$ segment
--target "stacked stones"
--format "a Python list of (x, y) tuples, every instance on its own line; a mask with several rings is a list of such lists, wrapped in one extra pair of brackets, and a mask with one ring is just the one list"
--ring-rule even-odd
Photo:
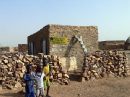
[(86, 55), (84, 59), (84, 62), (82, 70), (83, 71), (82, 74), (82, 81), (89, 80), (97, 79), (105, 77), (127, 77), (129, 74), (129, 68), (127, 62), (127, 57), (125, 53), (126, 52), (119, 52), (115, 50), (116, 51), (96, 51), (95, 53)]
[[(40, 58), (37, 56), (33, 56), (22, 53), (21, 54), (17, 53), (7, 53), (0, 56), (0, 87), (5, 88), (12, 89), (16, 87), (16, 88), (21, 87), (25, 86), (24, 85), (23, 80), (23, 76), (25, 72), (26, 68), (27, 63), (28, 64), (32, 64), (33, 69), (34, 73), (36, 68), (40, 63)], [(69, 78), (67, 74), (66, 73), (68, 72), (63, 72), (62, 70), (62, 66), (61, 68), (59, 64), (58, 66), (60, 67), (54, 66), (57, 64), (53, 65), (52, 66), (52, 71), (56, 71), (51, 74), (54, 75), (50, 78), (58, 80), (61, 78), (60, 83), (63, 83), (68, 84), (68, 77)], [(56, 75), (58, 75), (58, 77), (59, 78), (55, 78)], [(59, 68), (60, 68), (60, 70), (58, 69), (57, 71), (56, 67)], [(59, 76), (61, 74), (63, 75)], [(66, 79), (67, 77), (67, 80), (64, 79)], [(48, 57), (49, 59), (49, 56)]]
[(69, 83), (69, 77), (66, 70), (63, 68), (62, 63), (60, 63), (60, 57), (51, 55), (50, 58), (48, 55), (47, 59), (48, 58), (51, 69), (51, 79), (54, 81), (59, 82), (57, 83), (68, 85)]
[(5, 88), (12, 89), (16, 87), (19, 88), (17, 87), (22, 87), (24, 85), (22, 80), (24, 72), (25, 72), (26, 68), (26, 66), (25, 68), (26, 64), (31, 63), (31, 62), (33, 58), (30, 56), (26, 56), (25, 54), (11, 53), (7, 53), (0, 56), (0, 86), (1, 84), (3, 88)]

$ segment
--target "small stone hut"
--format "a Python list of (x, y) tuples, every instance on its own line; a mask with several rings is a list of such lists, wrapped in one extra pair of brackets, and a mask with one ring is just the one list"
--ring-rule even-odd
[(65, 56), (67, 55), (68, 57), (73, 56), (77, 58), (78, 59), (83, 58), (84, 54), (80, 44), (79, 42), (71, 43), (73, 41), (71, 41), (75, 34), (77, 36), (82, 36), (82, 39), (86, 47), (88, 52), (92, 52), (98, 50), (98, 28), (95, 26), (77, 26), (59, 25), (47, 25), (41, 29), (37, 32), (29, 36), (28, 37), (28, 53), (30, 54), (34, 54), (43, 53), (48, 55), (48, 54), (52, 55)]

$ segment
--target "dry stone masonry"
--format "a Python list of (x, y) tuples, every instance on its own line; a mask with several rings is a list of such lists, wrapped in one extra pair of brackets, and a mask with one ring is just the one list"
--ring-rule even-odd
[[(18, 53), (5, 53), (7, 54), (0, 55), (0, 86), (2, 86), (2, 88), (12, 89), (15, 88), (24, 87), (23, 79), (23, 75), (24, 75), (26, 69), (26, 65), (30, 63), (31, 65), (32, 63), (33, 70), (34, 72), (37, 66), (38, 65), (39, 65), (41, 61), (40, 60), (41, 57), (37, 56), (28, 55), (23, 53), (22, 54)], [(52, 77), (52, 81), (55, 81), (61, 84), (68, 84), (69, 82), (69, 75), (68, 77), (67, 72), (65, 68), (64, 71), (61, 65), (61, 63), (59, 63), (59, 58), (51, 56), (52, 57), (48, 56), (43, 56), (48, 58), (51, 65), (52, 74), (51, 79)]]
[(127, 62), (128, 60), (126, 55), (125, 52), (119, 52), (115, 50), (116, 51), (98, 51), (94, 53), (86, 55), (84, 59), (84, 62), (82, 70), (83, 71), (82, 74), (82, 81), (89, 80), (97, 79), (105, 77), (128, 77), (126, 76), (130, 75), (128, 64)]
[[(59, 82), (57, 83), (68, 85), (69, 83), (69, 78), (68, 71), (72, 71), (77, 70), (77, 59), (74, 57), (59, 57), (55, 55), (43, 55), (43, 53), (38, 54), (37, 56), (31, 55), (29, 55), (25, 53), (7, 53), (5, 54), (1, 54), (0, 57), (0, 87), (10, 89), (22, 87), (24, 87), (23, 78), (23, 76), (26, 70), (26, 65), (30, 63), (31, 64), (32, 64), (33, 70), (34, 72), (37, 66), (38, 65), (42, 63), (41, 58), (44, 57), (48, 59), (51, 67), (51, 77), (50, 77), (53, 82)], [(89, 80), (97, 79), (107, 77), (128, 77), (126, 76), (130, 75), (129, 68), (127, 63), (127, 59), (128, 60), (126, 55), (124, 52), (120, 52), (115, 50), (116, 51), (97, 51), (93, 53), (88, 53), (85, 55), (84, 62), (81, 75), (82, 77), (82, 81)]]

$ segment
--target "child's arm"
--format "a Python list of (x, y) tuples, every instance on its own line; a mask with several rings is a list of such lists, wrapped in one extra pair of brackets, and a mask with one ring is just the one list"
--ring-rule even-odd
[(46, 76), (43, 71), (42, 76), (43, 80), (47, 80), (46, 79), (45, 75)]

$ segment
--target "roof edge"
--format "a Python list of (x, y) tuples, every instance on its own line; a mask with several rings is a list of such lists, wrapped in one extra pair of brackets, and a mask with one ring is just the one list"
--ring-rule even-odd
[(49, 27), (54, 26), (65, 26), (78, 27), (94, 27), (98, 28), (98, 26), (92, 25), (87, 25), (89, 26), (83, 25), (84, 26), (76, 25), (68, 25), (64, 24), (66, 25), (62, 24), (49, 24), (45, 26), (51, 26)]

